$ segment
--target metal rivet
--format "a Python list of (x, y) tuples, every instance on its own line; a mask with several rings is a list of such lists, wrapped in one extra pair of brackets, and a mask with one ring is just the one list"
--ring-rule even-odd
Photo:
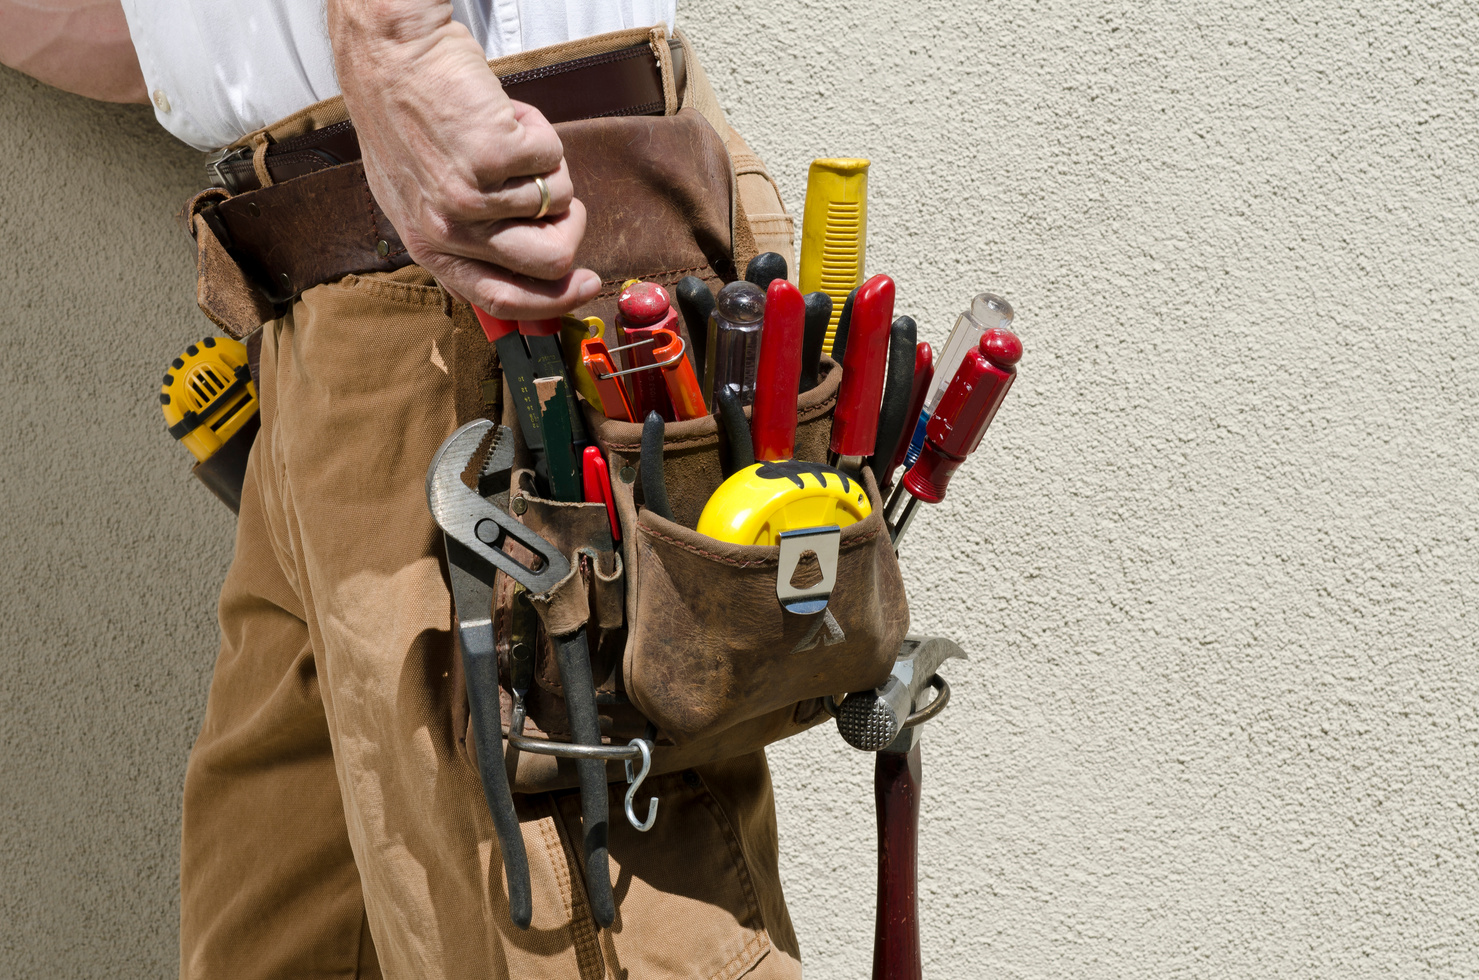
[(388, 242), (384, 240), (379, 240), (376, 245), (376, 250), (378, 255), (383, 258), (387, 256), (390, 250)]
[(621, 468), (619, 472), (619, 477), (622, 482), (626, 484), (635, 484), (637, 474), (635, 468), (628, 465)]
[(289, 276), (285, 273), (279, 275), (279, 279), (285, 291), (289, 293), (293, 292), (292, 283)]
[(256, 202), (249, 202), (247, 205), (247, 210), (250, 216), (255, 218), (261, 216), (261, 210), (259, 206)]
[(528, 507), (527, 499), (522, 496), (515, 496), (511, 502), (511, 509), (514, 514), (518, 515), (522, 515), (527, 511)]

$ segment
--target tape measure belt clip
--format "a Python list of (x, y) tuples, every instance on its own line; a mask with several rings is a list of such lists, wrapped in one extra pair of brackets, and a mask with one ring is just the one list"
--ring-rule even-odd
[[(779, 533), (779, 556), (776, 585), (776, 596), (787, 611), (797, 615), (815, 615), (825, 610), (837, 580), (841, 527), (834, 525), (783, 531)], [(794, 584), (803, 559), (808, 554), (813, 555), (820, 575), (814, 582), (803, 586)]]

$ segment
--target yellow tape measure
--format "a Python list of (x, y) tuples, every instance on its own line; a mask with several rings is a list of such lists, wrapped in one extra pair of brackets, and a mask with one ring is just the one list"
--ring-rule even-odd
[(246, 347), (238, 341), (223, 337), (207, 337), (175, 358), (163, 377), (160, 402), (170, 434), (188, 448), (199, 462), (209, 459), (258, 412), (257, 390), (250, 377)]
[(845, 527), (869, 517), (872, 507), (860, 482), (829, 466), (797, 460), (758, 463), (734, 473), (717, 489), (706, 504), (695, 529), (698, 533), (726, 542), (745, 545), (778, 545), (780, 532), (829, 525)]

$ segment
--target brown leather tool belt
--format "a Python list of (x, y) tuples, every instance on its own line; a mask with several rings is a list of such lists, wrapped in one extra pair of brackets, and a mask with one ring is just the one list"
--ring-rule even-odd
[[(202, 194), (194, 208), (242, 270), (274, 305), (290, 301), (307, 288), (357, 273), (394, 270), (412, 262), (399, 236), (368, 189), (353, 123), (347, 120), (266, 147), (262, 162), (272, 183), (262, 187), (250, 147), (241, 147), (208, 164), (213, 184), (232, 194), (208, 201)], [(650, 44), (637, 45), (500, 77), (509, 98), (536, 106), (551, 123), (616, 116), (662, 115), (666, 107), (661, 67)], [(670, 41), (675, 86), (681, 93), (685, 79), (682, 44)]]

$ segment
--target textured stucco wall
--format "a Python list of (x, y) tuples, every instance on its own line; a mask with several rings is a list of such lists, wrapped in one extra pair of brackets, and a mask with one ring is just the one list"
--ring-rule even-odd
[[(1479, 148), (1473, 8), (1463, 4), (979, 4), (821, 1), (785, 5), (685, 3), (680, 12), (733, 116), (798, 210), (811, 156), (857, 154), (873, 158), (869, 266), (899, 280), (899, 303), (937, 343), (971, 294), (986, 287), (1011, 297), (1027, 350), (1020, 379), (979, 455), (955, 480), (949, 501), (917, 519), (903, 555), (916, 626), (960, 638), (974, 658), (949, 670), (957, 701), (926, 738), (921, 905), (929, 977), (1366, 977), (1479, 975), (1477, 517)], [(169, 214), (193, 187), (197, 158), (155, 129), (147, 111), (94, 106), (0, 71), (0, 226), (8, 256), (0, 266), (0, 488), (7, 510), (0, 631), (7, 668), (0, 676), (0, 976), (158, 978), (173, 969), (178, 789), (214, 652), (212, 596), (230, 556), (230, 516), (193, 483), (161, 429), (152, 390), (163, 359), (207, 327), (191, 305), (190, 260)], [(774, 750), (788, 891), (813, 980), (868, 975), (873, 884), (871, 763), (824, 728)]]

